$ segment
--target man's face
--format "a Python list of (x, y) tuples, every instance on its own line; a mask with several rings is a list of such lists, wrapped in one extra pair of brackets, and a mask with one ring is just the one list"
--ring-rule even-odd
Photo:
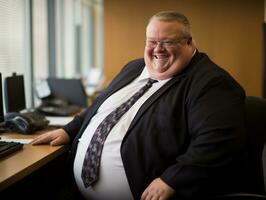
[(147, 25), (146, 36), (146, 44), (144, 53), (144, 57), (147, 68), (152, 78), (156, 79), (161, 80), (167, 79), (172, 77), (176, 74), (183, 70), (190, 60), (192, 56), (193, 50), (191, 43), (191, 38), (183, 36), (181, 30), (182, 26), (177, 22), (169, 22), (161, 21), (154, 19)]

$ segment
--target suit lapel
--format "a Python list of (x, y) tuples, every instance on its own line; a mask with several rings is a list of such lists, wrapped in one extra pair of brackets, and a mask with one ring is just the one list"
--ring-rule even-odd
[(141, 106), (136, 115), (131, 123), (129, 128), (128, 131), (129, 132), (134, 126), (145, 112), (153, 103), (159, 99), (161, 95), (162, 95), (169, 90), (169, 88), (173, 85), (178, 83), (181, 79), (185, 77), (185, 75), (180, 76), (176, 77), (173, 78), (164, 85), (158, 90)]

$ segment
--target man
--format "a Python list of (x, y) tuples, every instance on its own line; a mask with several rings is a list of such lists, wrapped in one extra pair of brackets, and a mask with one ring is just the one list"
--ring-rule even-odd
[[(94, 102), (92, 106), (79, 115), (62, 129), (46, 133), (36, 138), (32, 144), (50, 143), (52, 145), (58, 145), (72, 142), (71, 153), (73, 157), (74, 175), (78, 188), (86, 199), (140, 199), (144, 200), (165, 199), (190, 199), (194, 197), (206, 196), (236, 189), (232, 187), (236, 185), (238, 167), (240, 163), (241, 153), (244, 141), (243, 134), (243, 111), (245, 95), (243, 90), (235, 80), (226, 72), (211, 61), (206, 54), (198, 52), (192, 39), (189, 22), (185, 16), (176, 12), (167, 11), (158, 13), (151, 18), (146, 29), (146, 43), (144, 55), (144, 59), (135, 60), (126, 65), (118, 75)], [(82, 174), (86, 163), (86, 158), (90, 143), (100, 123), (114, 110), (129, 99), (131, 95), (144, 86), (149, 78), (156, 80), (138, 100), (121, 117), (108, 134), (101, 153), (98, 177), (97, 181), (87, 187)]]

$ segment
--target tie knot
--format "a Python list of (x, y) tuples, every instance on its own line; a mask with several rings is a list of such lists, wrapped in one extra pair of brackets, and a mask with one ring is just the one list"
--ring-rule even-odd
[(146, 85), (150, 87), (151, 87), (153, 83), (154, 83), (159, 81), (149, 78), (147, 84)]

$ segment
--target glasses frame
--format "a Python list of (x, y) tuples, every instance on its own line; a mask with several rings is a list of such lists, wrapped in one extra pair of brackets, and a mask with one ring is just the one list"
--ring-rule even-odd
[(146, 42), (146, 47), (152, 48), (156, 48), (158, 44), (159, 45), (160, 45), (165, 48), (175, 47), (176, 45), (180, 44), (183, 40), (188, 39), (188, 40), (192, 38), (191, 37), (185, 36), (184, 37), (180, 37), (173, 40), (168, 39), (166, 40), (158, 41), (147, 39)]

